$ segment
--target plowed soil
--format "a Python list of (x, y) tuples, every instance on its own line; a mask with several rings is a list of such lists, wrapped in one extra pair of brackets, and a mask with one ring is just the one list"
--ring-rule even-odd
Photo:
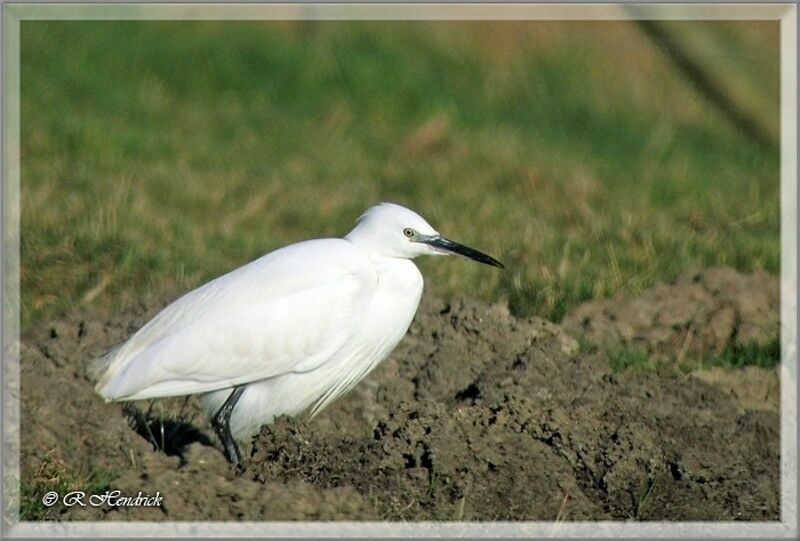
[[(86, 369), (90, 358), (127, 337), (176, 295), (155, 298), (111, 319), (82, 307), (23, 336), (21, 370), (21, 451), (23, 483), (33, 486), (56, 467), (78, 479), (97, 471), (114, 472), (110, 487), (128, 495), (161, 493), (161, 507), (53, 506), (45, 518), (61, 520), (571, 520), (583, 519), (658, 520), (779, 520), (779, 423), (776, 370), (749, 369), (751, 378), (734, 369), (685, 376), (611, 370), (604, 348), (612, 341), (634, 341), (660, 356), (718, 353), (734, 342), (777, 332), (776, 279), (743, 276), (724, 268), (683, 276), (676, 284), (661, 284), (636, 299), (614, 299), (581, 307), (564, 321), (572, 336), (560, 326), (537, 318), (515, 319), (504, 306), (465, 299), (446, 301), (425, 295), (414, 323), (396, 351), (349, 394), (312, 420), (281, 417), (254, 437), (244, 472), (234, 472), (225, 461), (214, 435), (192, 398), (108, 405), (94, 394)], [(575, 337), (582, 332), (599, 346), (579, 348)], [(763, 381), (755, 392), (748, 392), (749, 383), (757, 377)]]

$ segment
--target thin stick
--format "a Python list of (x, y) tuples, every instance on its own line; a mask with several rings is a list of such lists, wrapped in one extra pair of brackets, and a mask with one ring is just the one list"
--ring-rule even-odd
[(557, 532), (562, 521), (561, 518), (566, 506), (566, 504), (569, 498), (569, 493), (565, 493), (565, 495), (563, 499), (555, 520), (555, 524), (553, 530), (553, 535)]
[[(777, 149), (778, 143), (775, 138), (756, 117), (748, 112), (735, 101), (719, 81), (715, 80), (690, 54), (686, 47), (668, 31), (660, 21), (644, 19), (638, 19), (634, 21), (642, 30), (669, 59), (674, 65), (694, 86), (701, 95), (721, 112), (735, 126), (750, 138), (765, 146)], [(638, 11), (632, 6), (627, 9), (636, 17)]]

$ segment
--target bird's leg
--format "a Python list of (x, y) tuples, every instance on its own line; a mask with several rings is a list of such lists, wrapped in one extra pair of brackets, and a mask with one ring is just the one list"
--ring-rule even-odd
[(239, 449), (231, 434), (230, 423), (230, 418), (234, 408), (246, 386), (241, 384), (235, 388), (214, 416), (212, 423), (214, 430), (224, 446), (228, 460), (237, 468), (241, 467), (241, 457)]

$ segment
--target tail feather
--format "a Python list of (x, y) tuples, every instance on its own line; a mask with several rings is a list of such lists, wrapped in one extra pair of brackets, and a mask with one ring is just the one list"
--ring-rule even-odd
[(124, 343), (114, 347), (101, 356), (90, 361), (88, 369), (89, 376), (95, 383), (95, 391), (108, 401), (111, 401), (103, 392), (103, 388), (105, 387), (118, 370), (113, 369), (112, 365)]

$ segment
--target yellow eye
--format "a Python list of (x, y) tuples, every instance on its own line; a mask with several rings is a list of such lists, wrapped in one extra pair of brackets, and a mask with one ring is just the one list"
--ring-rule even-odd
[(403, 233), (406, 237), (410, 238), (414, 236), (414, 232), (413, 229), (409, 228), (405, 228), (403, 231)]

